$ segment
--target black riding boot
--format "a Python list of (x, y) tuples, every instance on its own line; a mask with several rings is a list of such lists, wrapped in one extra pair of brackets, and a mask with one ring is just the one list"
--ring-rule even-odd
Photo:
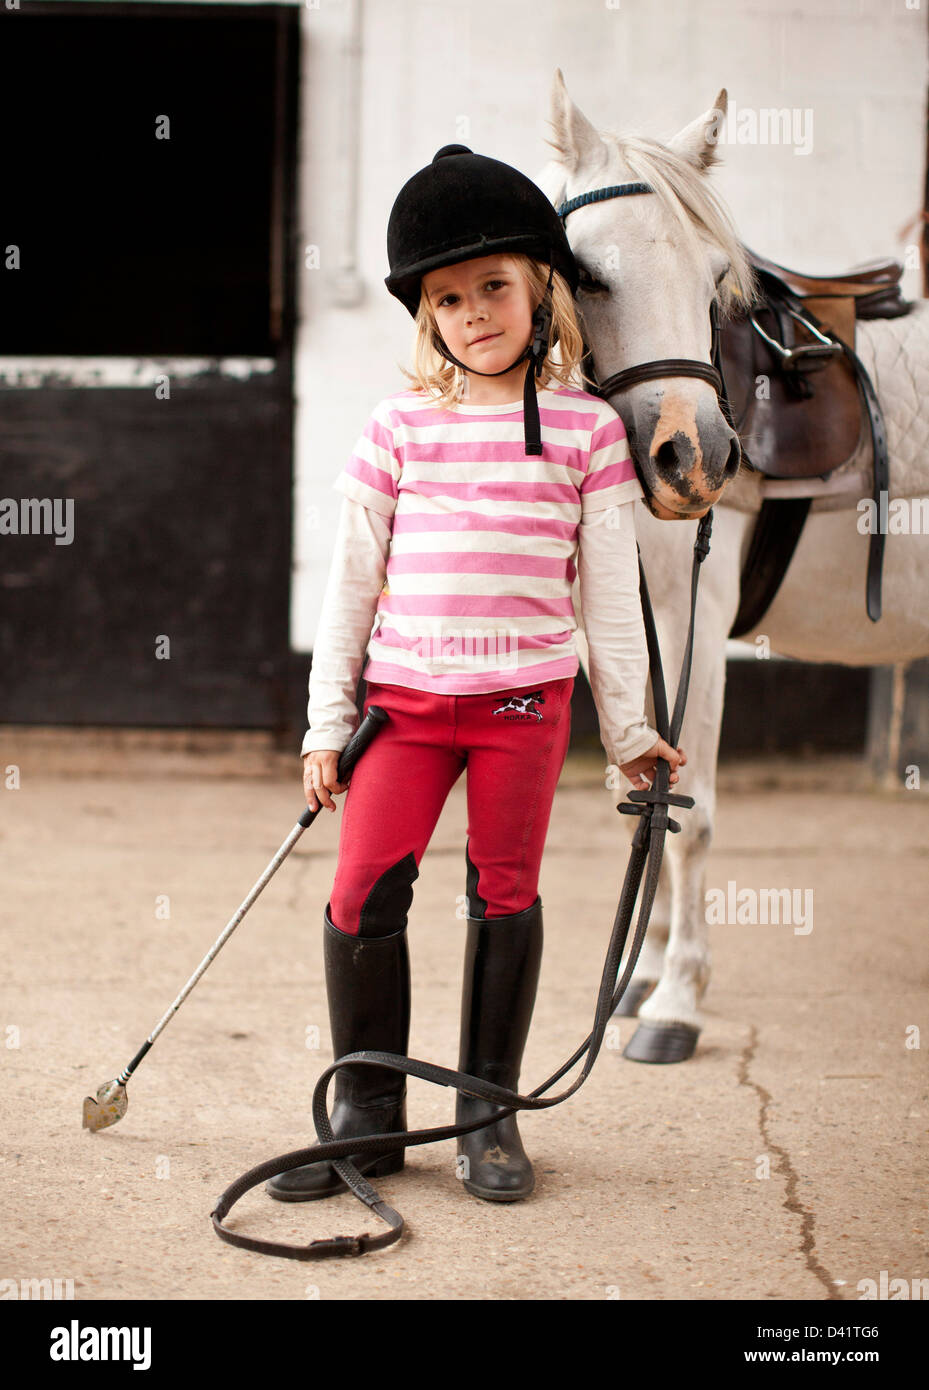
[[(459, 1070), (517, 1091), (523, 1054), (534, 1005), (541, 962), (543, 937), (541, 897), (522, 913), (499, 918), (479, 919), (469, 917), (464, 969)], [(534, 1188), (534, 1174), (517, 1129), (517, 1117), (515, 1113), (497, 1123), (458, 1138), (458, 1155), (466, 1160), (462, 1176), (466, 1189), (477, 1197), (493, 1201), (516, 1201), (529, 1195)], [(455, 1123), (465, 1123), (498, 1110), (492, 1103), (458, 1094)]]
[[(346, 934), (332, 924), (327, 903), (324, 932), (324, 955), (334, 1060), (351, 1052), (371, 1050), (407, 1055), (410, 1013), (410, 972), (406, 927), (392, 935), (368, 938)], [(342, 1068), (335, 1074), (333, 1107), (329, 1118), (336, 1139), (406, 1130), (406, 1074), (359, 1065)], [(322, 1199), (348, 1188), (331, 1164), (323, 1161), (278, 1174), (265, 1185), (271, 1197), (286, 1201)], [(403, 1169), (405, 1149), (401, 1149), (381, 1156), (348, 1156), (361, 1173), (369, 1177), (382, 1177)]]

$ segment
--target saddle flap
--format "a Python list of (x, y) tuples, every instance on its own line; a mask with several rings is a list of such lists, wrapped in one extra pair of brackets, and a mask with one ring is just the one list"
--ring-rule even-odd
[(806, 297), (803, 301), (803, 309), (809, 309), (816, 319), (832, 333), (854, 350), (855, 343), (856, 302), (853, 296), (833, 295)]
[[(797, 394), (779, 360), (745, 314), (721, 324), (720, 344), (724, 374), (736, 425), (753, 469), (771, 478), (808, 478), (825, 476), (847, 461), (858, 447), (863, 424), (862, 407), (854, 374), (844, 355), (835, 357), (803, 377), (811, 394), (806, 397)], [(769, 336), (789, 346), (802, 346), (813, 341), (802, 325), (765, 307), (752, 310), (760, 326)], [(836, 336), (845, 337), (837, 327)]]

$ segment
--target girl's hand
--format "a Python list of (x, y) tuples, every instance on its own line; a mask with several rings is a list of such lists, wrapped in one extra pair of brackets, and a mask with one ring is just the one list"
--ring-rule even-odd
[(660, 737), (655, 745), (644, 754), (620, 766), (621, 771), (632, 782), (634, 789), (645, 789), (651, 786), (654, 781), (656, 773), (656, 763), (659, 756), (667, 760), (671, 767), (669, 784), (674, 785), (679, 779), (676, 768), (687, 763), (687, 756), (680, 747), (676, 750)]
[(333, 812), (337, 809), (330, 793), (339, 794), (347, 791), (347, 784), (343, 785), (338, 782), (337, 773), (340, 751), (322, 750), (308, 753), (304, 756), (303, 783), (307, 804), (311, 811), (316, 811), (321, 804)]

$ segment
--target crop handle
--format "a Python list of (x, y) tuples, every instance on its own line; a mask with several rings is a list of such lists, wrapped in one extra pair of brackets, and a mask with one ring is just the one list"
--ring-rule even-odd
[[(388, 720), (388, 714), (380, 706), (370, 705), (359, 727), (340, 755), (337, 770), (337, 780), (343, 785), (348, 782), (355, 765), (372, 740)], [(306, 828), (312, 823), (321, 808), (312, 811), (306, 806), (297, 823)]]

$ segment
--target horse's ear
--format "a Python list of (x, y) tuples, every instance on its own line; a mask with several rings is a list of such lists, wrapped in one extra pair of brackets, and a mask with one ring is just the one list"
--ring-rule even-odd
[(549, 123), (553, 130), (553, 139), (545, 141), (556, 151), (561, 163), (572, 172), (582, 165), (595, 168), (604, 163), (607, 157), (607, 150), (597, 131), (570, 98), (560, 69), (556, 69), (551, 94), (551, 118)]
[(717, 150), (727, 112), (728, 100), (727, 91), (724, 87), (717, 95), (714, 106), (676, 134), (667, 144), (669, 148), (700, 170), (707, 169), (719, 161)]

